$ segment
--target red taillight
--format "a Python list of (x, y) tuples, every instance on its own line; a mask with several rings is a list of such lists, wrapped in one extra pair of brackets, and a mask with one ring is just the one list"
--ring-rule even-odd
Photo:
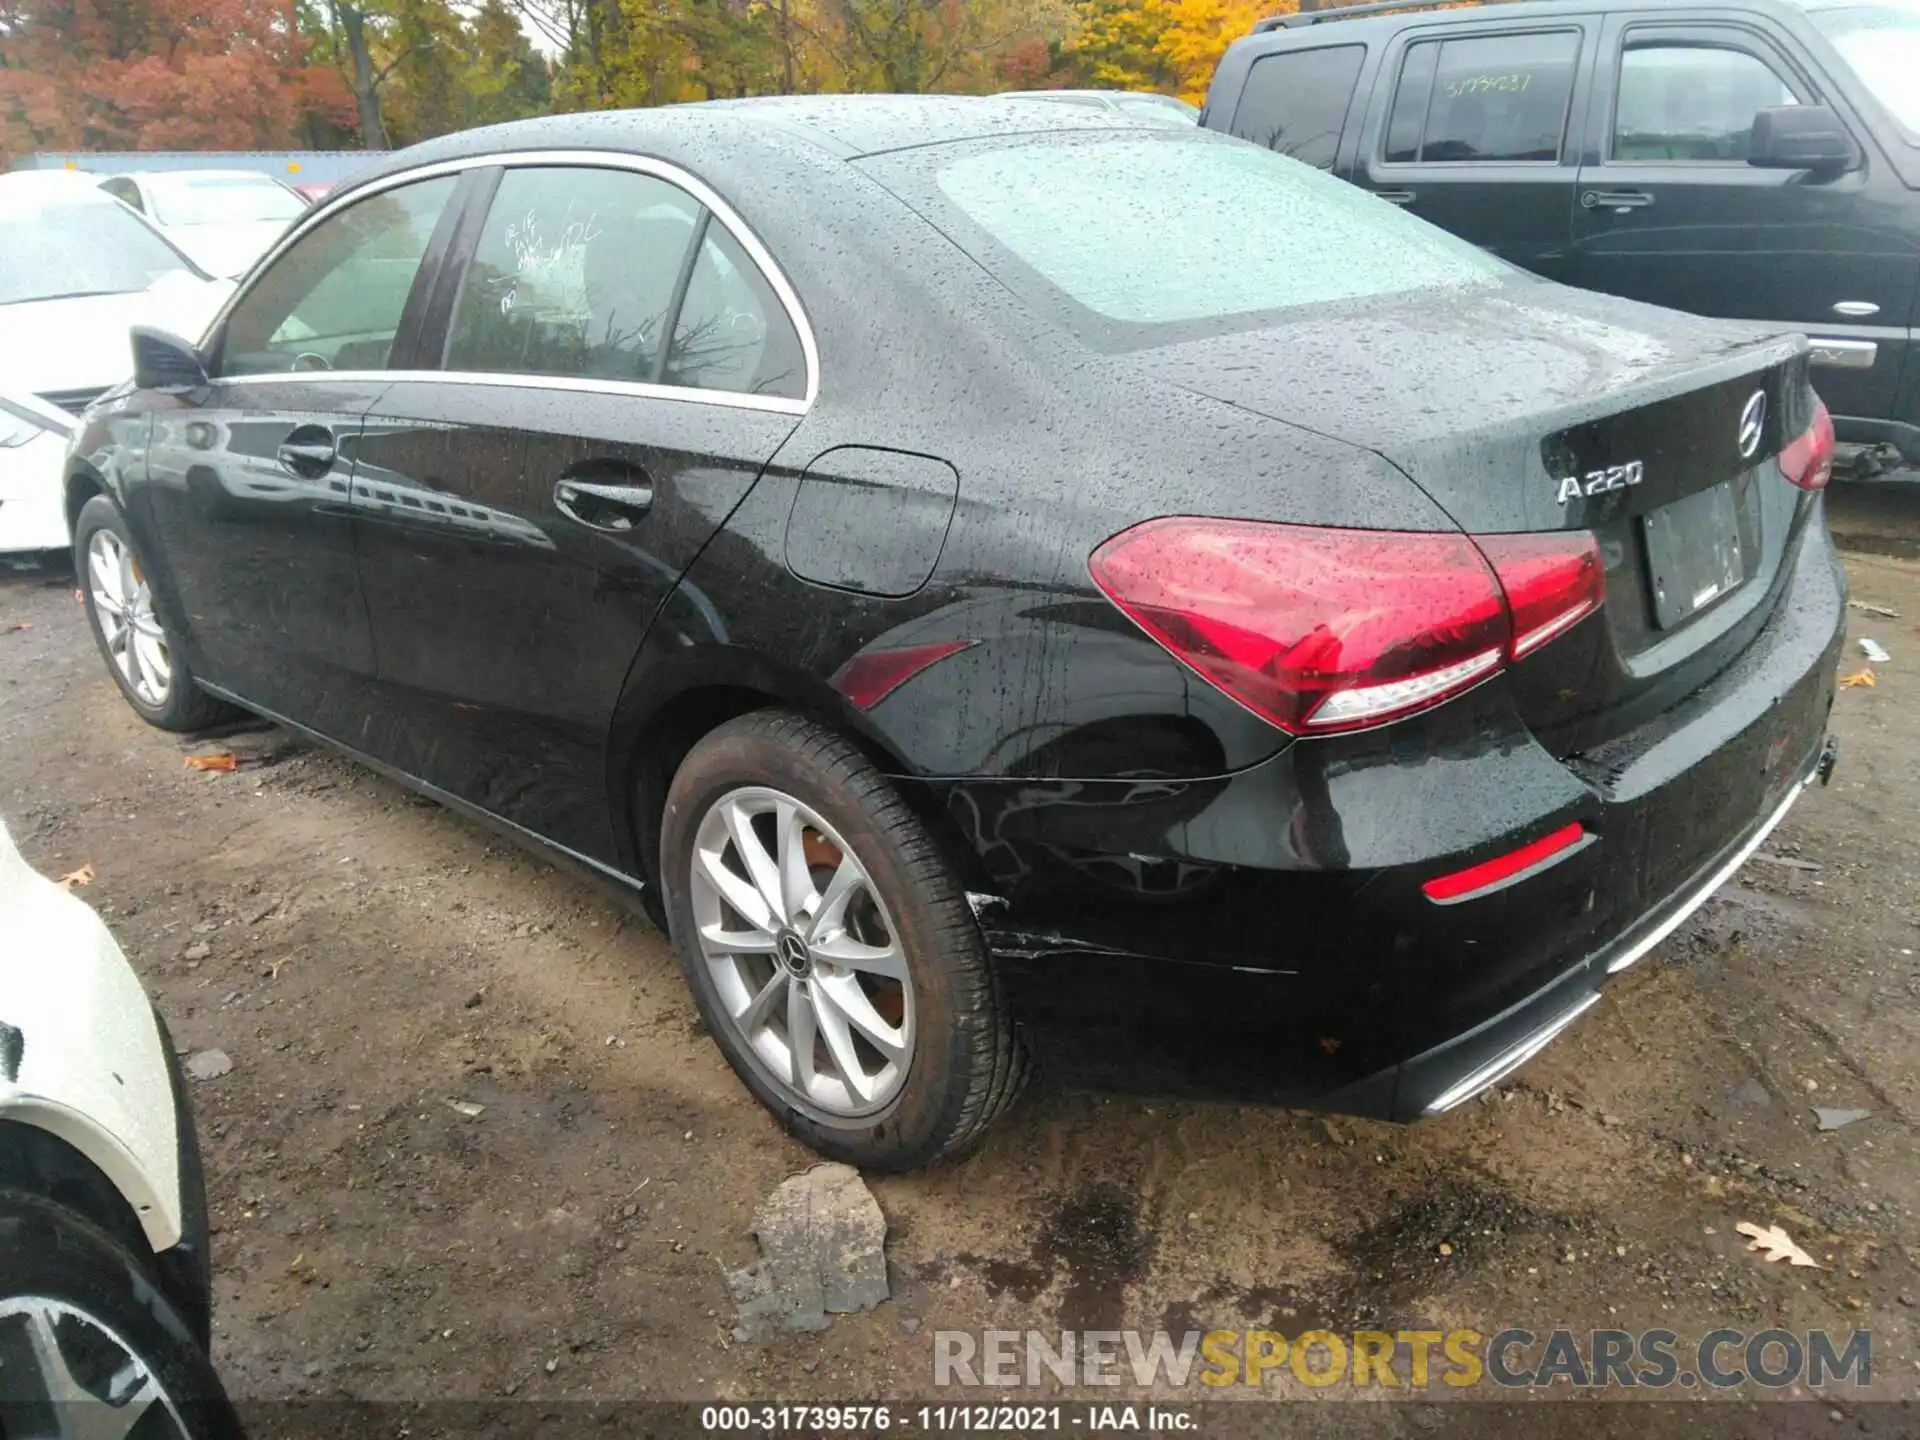
[(1109, 599), (1176, 657), (1244, 706), (1292, 734), (1330, 733), (1375, 725), (1439, 703), (1481, 682), (1515, 654), (1515, 633), (1533, 650), (1598, 607), (1602, 582), (1597, 548), (1589, 534), (1493, 537), (1479, 543), (1461, 534), (1351, 530), (1171, 516), (1147, 522), (1107, 540), (1089, 559), (1092, 578)]
[(1780, 453), (1778, 463), (1786, 478), (1798, 487), (1808, 490), (1819, 490), (1827, 485), (1831, 477), (1835, 455), (1835, 433), (1831, 416), (1824, 402), (1816, 400), (1813, 420), (1808, 430), (1787, 445)]
[(1430, 900), (1444, 904), (1486, 893), (1560, 856), (1584, 840), (1588, 834), (1580, 824), (1574, 823), (1506, 854), (1472, 867), (1423, 882), (1422, 891)]
[(932, 643), (896, 649), (872, 650), (856, 655), (844, 665), (830, 683), (858, 709), (869, 710), (911, 678), (939, 661), (974, 646), (978, 641), (966, 639)]
[(1478, 536), (1474, 541), (1490, 562), (1503, 588), (1512, 616), (1511, 658), (1520, 659), (1568, 630), (1601, 606), (1604, 600), (1604, 569), (1597, 541), (1589, 532)]

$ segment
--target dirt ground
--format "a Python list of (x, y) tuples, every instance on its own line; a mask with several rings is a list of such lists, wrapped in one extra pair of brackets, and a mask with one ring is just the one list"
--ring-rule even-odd
[[(756, 1258), (748, 1221), (762, 1195), (811, 1159), (754, 1105), (703, 1034), (662, 936), (597, 890), (352, 764), (267, 731), (232, 738), (248, 765), (229, 775), (187, 769), (182, 742), (141, 725), (110, 685), (63, 574), (0, 575), (0, 808), (30, 860), (52, 875), (93, 865), (87, 898), (108, 919), (185, 1049), (223, 1048), (232, 1073), (194, 1086), (216, 1224), (217, 1364), (237, 1397), (627, 1399), (959, 1397), (933, 1389), (934, 1330), (1419, 1326), (1799, 1329), (1872, 1330), (1875, 1397), (1920, 1394), (1917, 1336), (1920, 1068), (1920, 488), (1834, 497), (1856, 600), (1897, 610), (1898, 619), (1851, 611), (1850, 670), (1867, 634), (1893, 652), (1874, 687), (1841, 690), (1834, 718), (1844, 757), (1832, 788), (1812, 791), (1734, 884), (1517, 1078), (1460, 1112), (1411, 1128), (1253, 1108), (1030, 1091), (975, 1157), (917, 1176), (872, 1181), (889, 1225), (893, 1301), (814, 1335), (736, 1342), (724, 1272)], [(1740, 1222), (1780, 1223), (1830, 1268), (1770, 1266), (1743, 1250)], [(1835, 1133), (1817, 1132), (1813, 1106), (1868, 1108), (1872, 1116)], [(1852, 1394), (1820, 1403), (1820, 1424), (1858, 1419)]]

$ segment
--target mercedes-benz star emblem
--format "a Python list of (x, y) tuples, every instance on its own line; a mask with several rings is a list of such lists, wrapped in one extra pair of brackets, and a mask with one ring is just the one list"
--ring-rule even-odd
[(776, 948), (781, 961), (792, 974), (803, 975), (808, 970), (810, 958), (806, 945), (797, 934), (788, 931), (779, 937)]
[(1756, 456), (1761, 446), (1764, 434), (1767, 408), (1767, 398), (1764, 389), (1754, 392), (1747, 402), (1741, 415), (1738, 433), (1739, 456), (1748, 461)]

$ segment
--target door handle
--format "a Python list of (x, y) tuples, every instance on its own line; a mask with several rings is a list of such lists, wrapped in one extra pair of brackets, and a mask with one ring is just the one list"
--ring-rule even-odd
[(566, 517), (592, 529), (613, 533), (629, 532), (648, 512), (653, 502), (653, 490), (651, 484), (639, 483), (620, 484), (598, 483), (562, 479), (555, 486), (553, 496), (555, 507)]
[(1643, 191), (1598, 191), (1588, 190), (1581, 195), (1581, 206), (1588, 209), (1610, 209), (1621, 214), (1629, 210), (1649, 207), (1655, 203), (1655, 196)]
[(337, 444), (332, 431), (323, 426), (303, 425), (292, 430), (276, 451), (278, 462), (288, 471), (303, 478), (316, 479), (325, 475), (332, 469), (337, 457)]
[(1416, 192), (1409, 190), (1385, 190), (1374, 192), (1376, 197), (1392, 204), (1404, 206), (1411, 203), (1417, 199)]

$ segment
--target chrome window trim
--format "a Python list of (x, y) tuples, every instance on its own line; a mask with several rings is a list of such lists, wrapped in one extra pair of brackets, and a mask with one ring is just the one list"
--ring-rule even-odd
[[(498, 374), (438, 370), (321, 371), (213, 377), (219, 385), (239, 385), (336, 380), (357, 382), (413, 380), (471, 384), (492, 384), (625, 395), (804, 415), (819, 394), (820, 366), (816, 337), (802, 302), (770, 251), (725, 199), (698, 177), (672, 163), (651, 157), (606, 150), (531, 150), (472, 156), (427, 164), (379, 178), (320, 205), (289, 231), (249, 273), (248, 280), (263, 274), (310, 231), (352, 205), (401, 186), (482, 168), (593, 168), (623, 170), (656, 178), (681, 188), (712, 213), (760, 269), (799, 337), (806, 368), (805, 391), (800, 399), (723, 390), (632, 382), (504, 373)], [(254, 288), (249, 284), (236, 288), (205, 333), (211, 337), (225, 325), (234, 307)]]
[(321, 370), (214, 378), (214, 385), (308, 384), (332, 382), (387, 386), (408, 382), (529, 388), (570, 393), (588, 393), (683, 402), (799, 416), (807, 413), (809, 407), (806, 401), (785, 397), (755, 395), (751, 393), (589, 378), (578, 379), (532, 374), (421, 370), (386, 370), (344, 371)]

